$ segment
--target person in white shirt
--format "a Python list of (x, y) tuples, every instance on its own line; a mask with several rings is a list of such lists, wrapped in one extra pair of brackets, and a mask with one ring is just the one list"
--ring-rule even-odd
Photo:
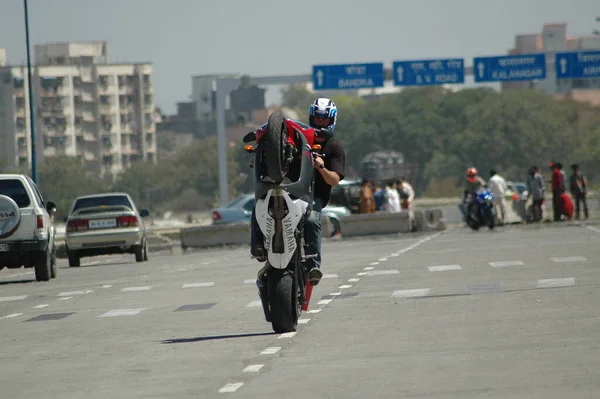
[(501, 223), (504, 224), (506, 217), (506, 202), (504, 196), (507, 189), (507, 184), (504, 178), (498, 175), (496, 171), (492, 169), (490, 172), (490, 178), (488, 182), (488, 188), (490, 192), (494, 197), (493, 204), (499, 208), (501, 212)]
[(390, 182), (386, 186), (384, 195), (386, 200), (385, 205), (385, 211), (394, 213), (400, 212), (400, 200), (398, 192), (394, 184)]
[(407, 181), (403, 176), (402, 178), (396, 182), (398, 190), (400, 196), (401, 206), (402, 209), (410, 209), (415, 196), (415, 193), (413, 188)]

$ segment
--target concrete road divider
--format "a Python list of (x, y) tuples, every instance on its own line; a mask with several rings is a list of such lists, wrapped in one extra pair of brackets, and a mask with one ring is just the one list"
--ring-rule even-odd
[(423, 232), (434, 231), (439, 231), (447, 229), (442, 219), (442, 213), (441, 209), (427, 209), (425, 210), (413, 210), (414, 219), (414, 223), (415, 231)]
[[(347, 237), (392, 234), (426, 231), (437, 231), (446, 229), (442, 219), (442, 211), (438, 209), (425, 210), (404, 211), (397, 213), (380, 213), (351, 215), (340, 219), (341, 237)], [(250, 241), (250, 228), (248, 224), (233, 224), (229, 225), (218, 225), (189, 227), (180, 229), (180, 236), (181, 246), (183, 250), (190, 248), (203, 248), (217, 246), (248, 246)], [(331, 226), (327, 222), (322, 226), (323, 232), (323, 237), (330, 237), (329, 230)]]
[(184, 228), (180, 229), (180, 239), (182, 249), (208, 247), (226, 245), (249, 245), (250, 241), (250, 224), (228, 224), (226, 225), (215, 225)]

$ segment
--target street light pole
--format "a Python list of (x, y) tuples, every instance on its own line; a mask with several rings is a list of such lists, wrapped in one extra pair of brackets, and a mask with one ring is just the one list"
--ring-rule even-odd
[(35, 114), (34, 110), (33, 87), (31, 67), (30, 45), (29, 32), (28, 5), (28, 0), (24, 0), (25, 31), (26, 37), (27, 72), (28, 74), (28, 90), (29, 102), (30, 124), (31, 146), (31, 161), (32, 179), (36, 185), (38, 184), (37, 175), (37, 161), (36, 150), (35, 127)]

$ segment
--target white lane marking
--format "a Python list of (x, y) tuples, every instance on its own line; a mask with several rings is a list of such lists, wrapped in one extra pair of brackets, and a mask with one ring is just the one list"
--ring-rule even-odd
[(307, 313), (313, 314), (321, 312), (322, 309), (311, 309), (313, 310), (308, 310)]
[(401, 254), (397, 253), (394, 253), (389, 256), (393, 257), (397, 257)]
[(296, 335), (296, 332), (286, 332), (288, 333), (283, 333), (279, 335), (278, 339), (282, 339), (294, 337), (292, 336)]
[(427, 296), (431, 289), (427, 288), (423, 288), (425, 289), (418, 289), (398, 290), (394, 291), (392, 297), (399, 297), (403, 298), (416, 297), (420, 297)]
[(330, 303), (331, 301), (332, 303), (332, 299), (324, 299), (322, 300), (321, 300), (316, 304), (321, 305), (326, 305)]
[(569, 262), (587, 261), (588, 260), (584, 257), (580, 256), (574, 256), (570, 257), (567, 257), (551, 258), (551, 260), (558, 263)]
[(146, 291), (151, 289), (151, 287), (147, 286), (144, 286), (140, 287), (127, 287), (122, 289), (121, 292), (133, 292), (142, 291)]
[(243, 372), (259, 372), (260, 370), (264, 365), (262, 364), (252, 364), (254, 365), (250, 365), (245, 368), (244, 368)]
[(22, 295), (20, 296), (0, 297), (0, 302), (22, 300), (28, 297), (28, 295)]
[(436, 271), (445, 271), (456, 270), (460, 270), (462, 269), (460, 265), (441, 265), (439, 266), (432, 266), (428, 267), (429, 271), (433, 272)]
[(139, 314), (142, 311), (146, 309), (147, 308), (140, 308), (136, 309), (120, 309), (112, 310), (103, 314), (97, 317), (109, 317), (126, 316), (130, 316)]
[(281, 349), (281, 347), (269, 347), (267, 348), (261, 352), (259, 353), (262, 355), (270, 355), (278, 353)]
[(379, 265), (379, 262), (371, 262), (370, 265), (374, 266)]
[(537, 288), (543, 288), (562, 287), (571, 286), (575, 284), (575, 278), (571, 277), (569, 278), (563, 278), (547, 279), (543, 279), (537, 280)]
[(216, 285), (213, 283), (215, 282), (204, 282), (200, 283), (193, 283), (185, 284), (181, 287), (184, 288), (192, 288), (207, 287)]
[(24, 313), (13, 313), (15, 314), (10, 314), (1, 318), (0, 319), (5, 319), (17, 317), (23, 314)]
[(338, 278), (338, 275), (336, 274), (324, 274), (322, 278), (324, 279), (337, 278)]
[(12, 275), (1, 276), (0, 278), (4, 279), (5, 278), (12, 278), (27, 275), (35, 273), (33, 272), (22, 272), (24, 273), (10, 274)]
[(258, 307), (262, 306), (262, 301), (260, 300), (254, 300), (247, 304), (246, 307)]
[(310, 320), (311, 319), (298, 319), (298, 324), (307, 324)]
[(393, 270), (388, 270), (370, 271), (366, 273), (369, 276), (388, 275), (397, 274), (400, 272), (396, 269), (391, 269)]
[(352, 278), (348, 279), (348, 282), (357, 282), (361, 279), (357, 278)]
[(245, 384), (243, 382), (239, 382), (237, 383), (229, 383), (224, 386), (218, 390), (218, 393), (230, 393), (235, 392)]
[(74, 291), (66, 292), (62, 292), (56, 296), (63, 297), (77, 295), (85, 295), (94, 292), (93, 290), (82, 290), (80, 291)]
[(337, 288), (341, 289), (345, 289), (350, 288), (353, 286), (351, 285), (342, 285)]
[(64, 297), (57, 299), (60, 300), (66, 300), (74, 298), (70, 296), (66, 297)]
[(252, 284), (256, 282), (256, 279), (246, 279), (245, 281), (244, 279), (244, 284)]
[(388, 260), (388, 258), (384, 257), (383, 258), (379, 258), (378, 261), (380, 262), (384, 262)]
[(600, 229), (593, 226), (585, 226), (589, 229), (595, 232), (600, 233)]
[(340, 296), (341, 294), (341, 292), (334, 292), (336, 293), (331, 293), (328, 295), (333, 296)]
[(113, 285), (102, 285), (101, 288), (109, 288), (113, 287)]
[(366, 267), (362, 269), (366, 271), (370, 270), (374, 270), (374, 267)]
[(33, 306), (34, 309), (39, 309), (44, 308), (50, 305), (46, 304), (39, 304), (41, 305)]
[(498, 262), (489, 262), (489, 264), (493, 267), (497, 267), (516, 266), (521, 266), (525, 264), (521, 261), (500, 261)]
[(410, 251), (415, 248), (430, 240), (431, 240), (441, 235), (444, 232), (440, 232), (433, 234), (424, 238), (409, 246), (404, 248), (396, 252), (399, 254), (403, 254)]
[(359, 276), (363, 276), (367, 275), (367, 272), (360, 272), (355, 275)]

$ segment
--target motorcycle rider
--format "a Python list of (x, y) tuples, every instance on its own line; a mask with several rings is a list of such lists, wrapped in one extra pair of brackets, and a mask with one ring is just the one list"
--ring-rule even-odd
[[(336, 125), (338, 111), (334, 102), (327, 98), (317, 98), (309, 107), (309, 125), (315, 129), (314, 143), (322, 146), (320, 152), (324, 157), (317, 156), (313, 157), (313, 166), (315, 170), (314, 197), (312, 211), (304, 224), (306, 252), (307, 255), (317, 255), (312, 257), (307, 257), (306, 262), (310, 282), (313, 286), (318, 284), (323, 275), (320, 269), (321, 259), (321, 240), (322, 236), (321, 223), (321, 210), (328, 204), (332, 188), (338, 185), (345, 175), (345, 152), (343, 146), (334, 136), (334, 129)], [(266, 262), (266, 255), (263, 244), (263, 236), (257, 223), (254, 208), (251, 220), (251, 254), (260, 262)], [(299, 171), (292, 166), (287, 176), (293, 179), (298, 177)]]
[(471, 167), (466, 170), (466, 177), (464, 187), (463, 195), (459, 206), (464, 218), (465, 222), (467, 222), (470, 209), (472, 202), (472, 193), (476, 192), (479, 188), (487, 186), (485, 180), (479, 176), (476, 168)]

